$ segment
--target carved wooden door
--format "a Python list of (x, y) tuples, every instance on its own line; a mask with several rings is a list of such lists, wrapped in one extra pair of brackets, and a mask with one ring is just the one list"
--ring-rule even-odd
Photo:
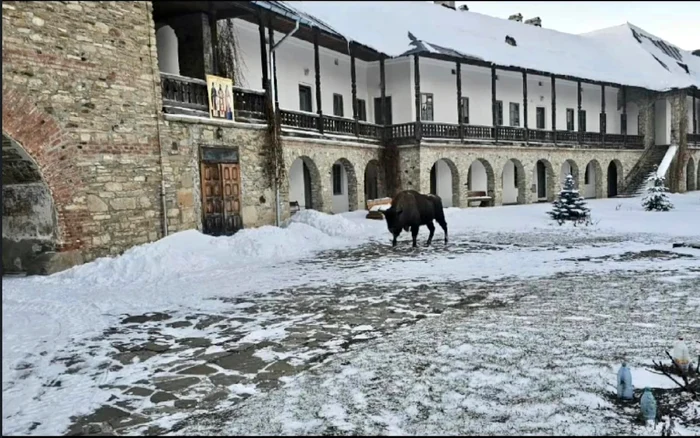
[(240, 212), (240, 173), (238, 164), (202, 163), (201, 168), (203, 219), (203, 230), (205, 234), (217, 236), (222, 235), (231, 235), (243, 227)]

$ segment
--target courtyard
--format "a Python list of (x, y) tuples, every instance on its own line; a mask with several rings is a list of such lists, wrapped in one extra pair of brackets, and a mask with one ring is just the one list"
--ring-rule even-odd
[[(623, 359), (631, 366), (638, 393), (644, 386), (673, 391), (674, 382), (650, 371), (652, 360), (662, 360), (679, 333), (684, 334), (695, 358), (699, 352), (700, 249), (673, 247), (674, 242), (700, 242), (698, 192), (669, 196), (677, 208), (665, 213), (643, 212), (638, 198), (590, 200), (593, 226), (559, 226), (545, 215), (551, 204), (446, 210), (451, 242), (444, 246), (439, 228), (432, 247), (410, 248), (410, 236), (404, 233), (394, 249), (384, 222), (364, 219), (365, 211), (332, 216), (312, 211), (299, 212), (284, 228), (260, 227), (217, 239), (190, 230), (50, 277), (3, 278), (3, 434), (450, 434), (658, 434), (636, 422), (637, 404), (622, 407), (614, 401), (615, 375)], [(700, 434), (700, 402), (688, 400), (681, 412), (673, 411), (678, 435)], [(419, 238), (424, 243), (428, 231), (422, 228)]]

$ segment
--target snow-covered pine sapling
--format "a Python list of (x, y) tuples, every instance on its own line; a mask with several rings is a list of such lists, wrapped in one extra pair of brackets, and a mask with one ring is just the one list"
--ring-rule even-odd
[(574, 225), (580, 223), (591, 224), (590, 210), (586, 204), (585, 200), (579, 193), (575, 186), (573, 177), (569, 174), (566, 178), (563, 189), (558, 196), (558, 199), (554, 201), (552, 210), (548, 214), (561, 225), (566, 221), (573, 221)]
[(658, 166), (655, 166), (653, 174), (648, 178), (649, 186), (647, 190), (647, 196), (643, 197), (642, 204), (646, 211), (668, 211), (674, 208), (666, 194), (669, 191), (665, 185), (665, 177), (657, 175), (657, 170)]

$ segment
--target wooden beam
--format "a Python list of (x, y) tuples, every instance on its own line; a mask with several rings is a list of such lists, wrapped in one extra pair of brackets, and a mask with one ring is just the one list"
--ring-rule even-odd
[(627, 140), (628, 123), (627, 118), (627, 100), (626, 87), (622, 85), (621, 89), (622, 93), (623, 105), (622, 112), (623, 124), (622, 128), (623, 132), (622, 131), (623, 137), (623, 146), (626, 146)]
[(528, 98), (527, 77), (527, 73), (523, 71), (522, 75), (523, 81), (523, 112), (524, 124), (523, 124), (525, 131), (525, 140), (527, 144), (529, 142), (528, 119)]
[(461, 69), (461, 62), (457, 60), (456, 65), (456, 76), (457, 98), (457, 103), (459, 131), (459, 136), (461, 141), (465, 140), (464, 139), (464, 124), (463, 120), (464, 118), (462, 102), (462, 92)]
[(313, 36), (314, 50), (314, 57), (315, 77), (316, 99), (317, 110), (318, 118), (317, 122), (318, 124), (318, 130), (322, 135), (324, 131), (323, 119), (321, 87), (320, 64), (319, 43), (318, 45), (319, 34), (319, 30), (315, 27)]
[(262, 85), (264, 90), (269, 94), (269, 88), (268, 84), (269, 80), (268, 69), (268, 64), (266, 44), (265, 37), (265, 29), (263, 19), (263, 15), (261, 12), (258, 16), (258, 26), (259, 30), (260, 50), (261, 57), (262, 75)]
[(420, 77), (420, 66), (419, 55), (415, 53), (414, 58), (414, 81), (415, 103), (416, 118), (415, 135), (416, 140), (420, 142), (422, 138), (421, 108), (421, 100)]
[(355, 122), (354, 127), (355, 135), (359, 137), (359, 121), (357, 107), (357, 92), (356, 69), (356, 62), (352, 43), (350, 44), (351, 72), (351, 84), (352, 102), (353, 118)]
[(556, 146), (557, 141), (556, 126), (556, 96), (555, 75), (551, 75), (551, 106), (552, 128), (553, 141)]
[(494, 137), (495, 141), (498, 141), (497, 117), (496, 92), (496, 69), (493, 65), (491, 68), (491, 90), (492, 112), (492, 122)]
[(212, 2), (210, 0), (209, 5), (209, 9), (207, 15), (209, 22), (211, 43), (212, 55), (212, 68), (214, 75), (220, 75), (219, 63), (218, 44), (218, 36), (217, 17), (216, 12), (213, 8)]
[(601, 135), (602, 144), (604, 145), (605, 141), (607, 126), (606, 127), (607, 122), (606, 109), (606, 99), (605, 95), (606, 89), (605, 85), (601, 85), (601, 105), (600, 126), (599, 128)]
[(580, 80), (577, 83), (577, 100), (578, 122), (578, 129), (577, 135), (579, 144), (581, 144), (583, 140), (582, 119), (582, 112), (581, 114), (582, 106), (582, 84)]
[(382, 136), (385, 141), (388, 137), (386, 133), (387, 122), (386, 93), (386, 88), (385, 65), (385, 60), (381, 58), (380, 63), (380, 109), (379, 107), (380, 115), (380, 120), (384, 128)]
[(697, 92), (694, 92), (692, 98), (692, 108), (693, 128), (693, 134), (697, 134), (698, 127), (697, 114), (697, 109), (696, 96)]
[[(272, 72), (270, 72), (272, 79), (272, 85), (274, 92), (274, 109), (276, 114), (279, 114), (279, 97), (277, 75), (276, 53), (272, 51), (273, 67)], [(270, 47), (274, 47), (274, 28), (272, 25), (273, 20), (272, 15), (268, 15), (268, 38)]]

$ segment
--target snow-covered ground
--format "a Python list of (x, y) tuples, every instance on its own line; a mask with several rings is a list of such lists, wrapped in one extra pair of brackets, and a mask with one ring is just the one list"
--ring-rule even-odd
[[(348, 433), (472, 433), (485, 432), (644, 433), (619, 420), (603, 397), (623, 356), (635, 367), (659, 358), (679, 330), (685, 332), (694, 351), (699, 331), (700, 250), (670, 247), (674, 241), (700, 241), (700, 200), (697, 193), (669, 196), (676, 208), (669, 213), (643, 212), (638, 198), (590, 200), (594, 226), (584, 227), (559, 226), (547, 217), (550, 204), (446, 210), (451, 242), (446, 247), (438, 230), (432, 247), (410, 248), (410, 235), (402, 234), (399, 247), (392, 249), (384, 221), (365, 220), (363, 211), (331, 216), (310, 211), (298, 213), (285, 228), (266, 227), (243, 231), (229, 238), (212, 238), (190, 230), (133, 249), (118, 258), (99, 260), (47, 278), (3, 278), (3, 434), (61, 434), (81, 416), (93, 415), (91, 422), (108, 421), (114, 429), (126, 426), (112, 417), (134, 420), (125, 431), (142, 431), (152, 423), (165, 431), (180, 421), (182, 430), (215, 433), (318, 433), (331, 430)], [(211, 418), (196, 430), (186, 419), (229, 408), (229, 423)], [(126, 397), (139, 384), (153, 393), (177, 394), (178, 401)], [(163, 384), (186, 367), (207, 366), (185, 372), (191, 381)], [(203, 402), (223, 387), (227, 392), (216, 408)], [(127, 320), (125, 316), (161, 312), (164, 316)], [(265, 422), (242, 420), (262, 411)], [(265, 372), (286, 386), (266, 383)], [(602, 415), (582, 415), (602, 405)], [(419, 238), (425, 242), (428, 230), (422, 229)]]

